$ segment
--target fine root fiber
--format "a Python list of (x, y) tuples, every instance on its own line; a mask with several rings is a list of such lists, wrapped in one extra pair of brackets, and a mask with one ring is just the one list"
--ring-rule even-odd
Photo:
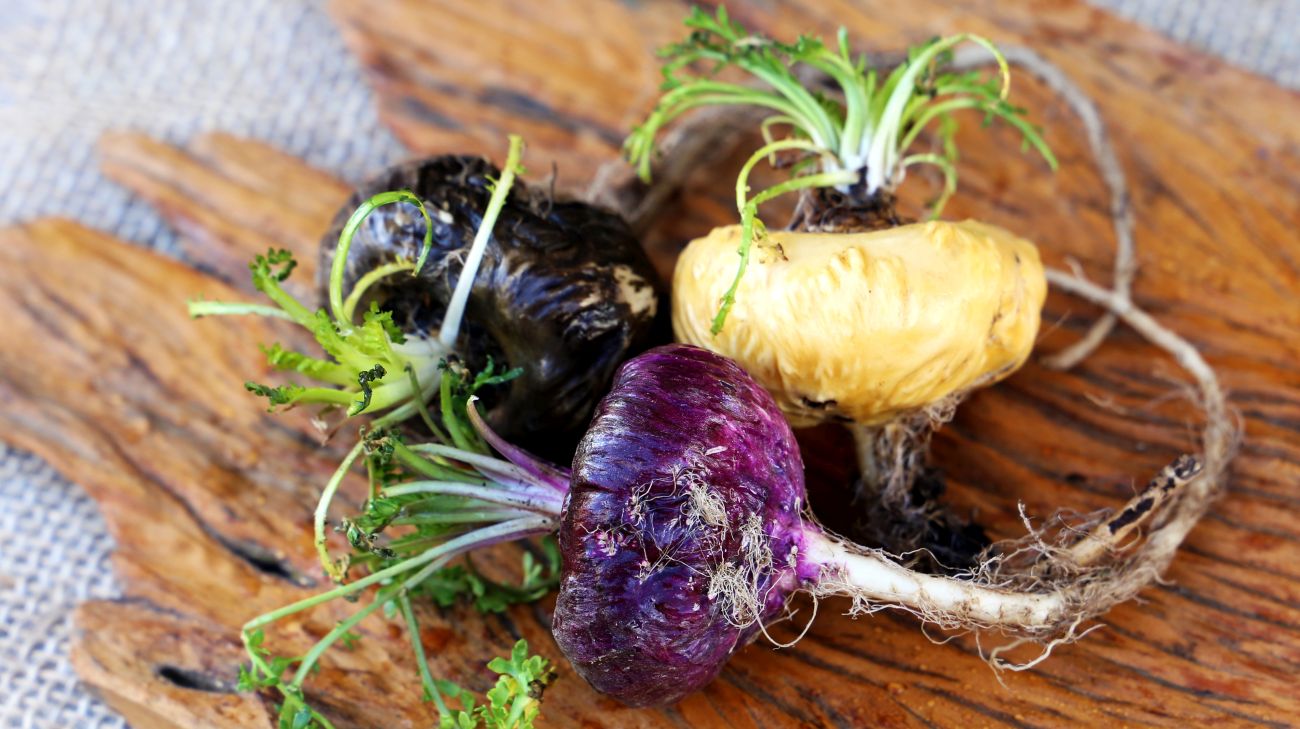
[(976, 557), (989, 544), (982, 528), (957, 516), (940, 498), (944, 489), (942, 477), (928, 462), (930, 440), (937, 429), (950, 420), (964, 393), (951, 395), (934, 405), (878, 426), (851, 426), (856, 445), (860, 475), (855, 487), (854, 504), (863, 510), (852, 536), (865, 544), (902, 557), (907, 565), (929, 572), (950, 573), (971, 568)]

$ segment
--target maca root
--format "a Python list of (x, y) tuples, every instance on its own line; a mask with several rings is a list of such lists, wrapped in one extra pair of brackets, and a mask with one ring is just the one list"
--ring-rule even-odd
[[(910, 601), (893, 594), (863, 592), (856, 579), (823, 577), (813, 595), (850, 595), (854, 614), (892, 608), (908, 610), (929, 623), (955, 630), (989, 630), (1014, 637), (987, 655), (996, 669), (1023, 670), (1043, 660), (1056, 646), (1076, 640), (1089, 631), (1086, 623), (1136, 595), (1164, 572), (1187, 534), (1227, 487), (1227, 472), (1240, 435), (1215, 374), (1191, 343), (1164, 327), (1134, 304), (1130, 290), (1135, 270), (1133, 218), (1125, 180), (1094, 103), (1060, 69), (1027, 48), (1003, 48), (1009, 62), (1024, 67), (1058, 93), (1077, 114), (1111, 195), (1111, 211), (1117, 244), (1113, 288), (1100, 287), (1076, 273), (1047, 269), (1049, 285), (1107, 310), (1080, 342), (1044, 360), (1045, 365), (1063, 369), (1076, 365), (1092, 352), (1120, 320), (1172, 357), (1195, 380), (1195, 400), (1205, 414), (1199, 455), (1178, 457), (1121, 508), (1071, 523), (1058, 513), (1036, 528), (1026, 514), (1026, 536), (991, 545), (963, 564), (958, 555), (944, 555), (963, 568), (946, 576), (924, 574), (935, 565), (899, 557), (935, 549), (935, 534), (962, 526), (939, 502), (927, 461), (929, 436), (952, 412), (930, 413), (857, 433), (868, 512), (879, 525), (872, 541), (880, 549), (861, 549), (833, 539), (822, 548), (842, 551), (845, 559), (896, 584), (916, 588)], [(748, 120), (749, 109), (724, 108), (686, 117), (672, 134), (648, 195), (625, 195), (618, 203), (634, 207), (638, 220), (654, 219), (696, 166), (675, 154), (692, 146), (679, 140), (708, 139), (704, 156), (716, 161), (727, 155), (738, 136), (725, 131)], [(891, 203), (862, 207), (804, 194), (792, 224), (804, 229), (839, 229), (839, 225), (863, 225), (874, 229), (899, 224)], [(1002, 658), (1007, 651), (1028, 642), (1043, 647), (1041, 655), (1016, 665)], [(969, 69), (988, 62), (988, 56), (958, 52), (953, 67)], [(749, 603), (743, 590), (735, 590), (740, 604)]]
[[(929, 444), (933, 433), (950, 420), (966, 393), (958, 393), (917, 411), (878, 426), (848, 425), (856, 444), (860, 476), (855, 485), (854, 504), (864, 512), (850, 535), (855, 539), (893, 554), (907, 566), (927, 572), (948, 574), (972, 568), (979, 554), (990, 544), (981, 527), (960, 517), (939, 499), (945, 489), (941, 474), (928, 464)], [(832, 187), (803, 190), (787, 229), (827, 233), (856, 233), (887, 229), (915, 222), (898, 214), (896, 195), (883, 191), (864, 198), (859, 184), (846, 194)]]

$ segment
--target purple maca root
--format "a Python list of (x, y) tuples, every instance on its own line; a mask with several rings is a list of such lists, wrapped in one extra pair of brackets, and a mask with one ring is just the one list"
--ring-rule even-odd
[(798, 573), (798, 554), (803, 547), (803, 464), (793, 433), (768, 393), (732, 361), (693, 346), (675, 345), (655, 349), (623, 365), (579, 446), (558, 538), (563, 556), (563, 575), (553, 623), (554, 637), (577, 670), (597, 689), (634, 706), (673, 703), (711, 681), (734, 651), (750, 642), (762, 626), (783, 611), (788, 595), (817, 573)]
[[(564, 563), (552, 630), (557, 643), (581, 676), (597, 689), (633, 706), (672, 704), (713, 680), (729, 658), (784, 612), (795, 592), (852, 597), (854, 614), (895, 607), (947, 628), (994, 629), (1051, 645), (1077, 637), (1080, 623), (1115, 604), (1106, 594), (1120, 572), (1091, 545), (1047, 545), (1042, 534), (1031, 535), (1037, 558), (1026, 561), (1023, 543), (1008, 556), (988, 555), (977, 570), (958, 578), (923, 574), (903, 567), (882, 552), (865, 549), (827, 533), (805, 510), (803, 464), (794, 435), (770, 395), (734, 361), (689, 345), (665, 345), (623, 364), (578, 448), (558, 533)], [(1186, 456), (1165, 470), (1149, 488), (1172, 495), (1198, 475), (1198, 462)], [(1099, 521), (1086, 540), (1120, 532), (1109, 521)], [(1131, 508), (1116, 514), (1126, 537), (1135, 525)], [(1145, 522), (1156, 509), (1145, 509), (1136, 519)]]

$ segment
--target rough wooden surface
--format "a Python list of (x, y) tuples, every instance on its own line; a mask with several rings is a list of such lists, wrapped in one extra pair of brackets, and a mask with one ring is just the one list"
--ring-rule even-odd
[[(711, 687), (667, 711), (629, 710), (595, 694), (569, 671), (547, 694), (544, 714), (551, 726), (835, 726), (1290, 725), (1300, 711), (1300, 364), (1300, 239), (1299, 97), (1073, 2), (947, 4), (921, 0), (901, 14), (882, 3), (826, 2), (731, 8), (746, 24), (785, 35), (847, 24), (868, 49), (887, 51), (940, 32), (970, 30), (1039, 49), (1098, 100), (1132, 186), (1139, 248), (1138, 302), (1202, 348), (1230, 390), (1246, 432), (1229, 495), (1194, 532), (1163, 583), (1105, 617), (1105, 627), (1029, 672), (995, 678), (969, 636), (934, 646), (907, 617), (843, 618), (844, 603), (828, 601), (806, 639), (788, 651), (757, 644), (742, 652)], [(266, 416), (239, 383), (266, 374), (255, 345), (285, 334), (256, 319), (188, 321), (185, 299), (247, 297), (246, 259), (274, 243), (308, 254), (346, 190), (342, 183), (262, 145), (214, 134), (178, 149), (130, 134), (104, 140), (105, 170), (159, 207), (185, 235), (190, 267), (61, 220), (47, 220), (0, 232), (0, 437), (42, 455), (99, 500), (119, 546), (114, 562), (127, 597), (81, 607), (75, 661), (81, 676), (139, 726), (270, 726), (265, 699), (232, 693), (238, 625), (252, 615), (318, 590), (308, 515), (337, 451), (318, 448), (302, 416)], [(506, 0), (473, 4), (341, 0), (333, 10), (380, 91), (383, 116), (417, 152), (478, 151), (500, 158), (507, 130), (527, 135), (534, 179), (558, 160), (561, 184), (581, 189), (652, 100), (657, 78), (650, 49), (679, 35), (677, 3), (593, 2), (569, 13)], [(1182, 374), (1130, 333), (1120, 329), (1094, 358), (1068, 374), (1030, 365), (1008, 381), (967, 401), (934, 453), (952, 482), (950, 499), (1004, 537), (1021, 534), (1017, 502), (1032, 515), (1119, 505), (1146, 475), (1195, 442), (1196, 412), (1182, 397)], [(1032, 82), (1020, 80), (1012, 96), (1044, 123), (1063, 168), (1053, 177), (1019, 154), (1012, 135), (967, 123), (962, 133), (962, 188), (947, 212), (997, 222), (1039, 242), (1049, 263), (1075, 258), (1094, 279), (1107, 278), (1111, 244), (1105, 191), (1066, 107)], [(428, 726), (409, 652), (398, 627), (373, 617), (355, 650), (331, 653), (310, 693), (342, 726)], [(466, 610), (426, 611), (424, 637), (438, 671), (480, 690), (491, 682), (482, 664), (522, 634), (539, 652), (560, 659), (547, 634), (548, 604), (485, 619)], [(697, 173), (683, 202), (648, 237), (662, 271), (685, 240), (735, 216), (729, 204), (731, 165)], [(1051, 352), (1078, 336), (1096, 311), (1053, 294), (1040, 349)], [(850, 461), (841, 437), (826, 429), (803, 441), (823, 493)], [(268, 637), (282, 653), (300, 651), (341, 616), (341, 605), (278, 626)], [(789, 640), (802, 626), (779, 625), (773, 636)], [(919, 179), (911, 200), (923, 199), (928, 181)]]

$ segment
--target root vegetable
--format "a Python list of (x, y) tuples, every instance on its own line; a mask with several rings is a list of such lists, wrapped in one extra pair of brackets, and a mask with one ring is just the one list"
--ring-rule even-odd
[(1027, 359), (1036, 336), (1047, 287), (1036, 247), (1003, 229), (973, 221), (931, 221), (861, 233), (814, 233), (778, 230), (768, 233), (736, 291), (736, 302), (724, 327), (715, 335), (709, 329), (735, 269), (728, 255), (741, 244), (740, 226), (721, 227), (687, 247), (677, 264), (674, 280), (674, 328), (679, 339), (727, 354), (742, 353), (745, 369), (766, 385), (796, 428), (830, 420), (878, 427), (1008, 375)]
[[(719, 10), (714, 16), (698, 10), (689, 17), (690, 39), (667, 49), (666, 91), (653, 112), (627, 141), (628, 158), (647, 175), (660, 128), (686, 111), (706, 105), (751, 105), (774, 112), (761, 125), (767, 143), (747, 160), (735, 185), (740, 225), (720, 228), (688, 245), (678, 261), (673, 281), (673, 323), (677, 338), (735, 358), (768, 388), (796, 427), (827, 421), (849, 423), (858, 443), (862, 494), (870, 508), (884, 509), (867, 523), (891, 527), (875, 533), (880, 543), (901, 554), (929, 545), (917, 540), (941, 514), (912, 507), (915, 485), (925, 469), (929, 438), (969, 391), (1009, 376), (1027, 359), (1037, 335), (1047, 283), (1034, 245), (999, 227), (973, 221), (947, 222), (936, 219), (956, 186), (955, 113), (970, 109), (1012, 125), (1054, 167), (1056, 162), (1038, 132), (1008, 100), (1009, 70), (993, 44), (977, 35), (958, 35), (934, 40), (910, 51), (906, 61), (886, 75), (851, 54), (843, 31), (835, 48), (806, 36), (789, 45), (748, 32)], [(922, 165), (938, 167), (946, 181), (927, 222), (909, 223), (895, 211), (895, 193), (910, 168)], [(1000, 63), (998, 76), (985, 80), (977, 72), (949, 73), (943, 68), (963, 42), (986, 48)], [(759, 205), (790, 191), (802, 194), (788, 231), (769, 230), (758, 216)], [(757, 163), (779, 157), (792, 171), (790, 179), (752, 194), (747, 181)], [(795, 73), (799, 67), (827, 76), (841, 94), (829, 99)], [(761, 88), (719, 81), (714, 72), (731, 65), (759, 79)], [(937, 151), (908, 152), (926, 129), (937, 132)], [(696, 62), (710, 64), (708, 74), (692, 74)], [(786, 138), (772, 139), (777, 128), (788, 129)]]
[[(906, 568), (879, 551), (864, 548), (825, 531), (807, 512), (802, 461), (793, 435), (771, 395), (734, 362), (693, 346), (675, 345), (654, 349), (624, 365), (579, 446), (559, 531), (563, 563), (553, 628), (557, 642), (578, 671), (596, 688), (634, 706), (673, 703), (711, 681), (731, 655), (763, 632), (764, 626), (784, 613), (790, 597), (798, 591), (852, 597), (857, 612), (899, 607), (947, 628), (989, 628), (1035, 638), (1069, 633), (1095, 605), (1086, 603), (1087, 580), (1059, 585), (1034, 573), (1047, 563), (953, 578), (923, 574)], [(1172, 497), (1199, 473), (1196, 459), (1185, 458), (1158, 482)], [(1097, 539), (1089, 535), (1078, 549), (1097, 558)], [(1152, 516), (1130, 513), (1125, 525)]]
[[(311, 331), (331, 358), (320, 359), (274, 346), (266, 350), (271, 364), (322, 382), (323, 387), (249, 385), (250, 390), (268, 397), (273, 407), (307, 404), (346, 409), (347, 415), (387, 412), (378, 420), (381, 426), (415, 416), (437, 392), (439, 363), (454, 355), (473, 371), (510, 370), (494, 391), (483, 391), (485, 416), (507, 436), (546, 453), (567, 455), (619, 362), (648, 345), (657, 307), (655, 272), (633, 234), (616, 214), (584, 203), (554, 199), (549, 193), (514, 182), (523, 143), (514, 138), (503, 170), (478, 157), (441, 156), (397, 166), (362, 186), (345, 206), (321, 245), (320, 294), (329, 309), (314, 311), (295, 300), (280, 285), (294, 267), (288, 253), (272, 251), (254, 263), (254, 283), (280, 307), (212, 302), (192, 302), (193, 315), (258, 313), (289, 318)], [(447, 435), (426, 418), (434, 435)]]
[(409, 337), (434, 338), (444, 350), (456, 352), (472, 372), (482, 370), (489, 357), (505, 366), (523, 368), (517, 378), (483, 399), (485, 418), (504, 435), (533, 448), (564, 439), (570, 448), (620, 362), (647, 345), (657, 307), (656, 274), (639, 243), (620, 216), (599, 207), (555, 198), (547, 190), (517, 184), (506, 197), (492, 235), (481, 247), (472, 244), (500, 172), (488, 161), (477, 157), (441, 156), (398, 165), (362, 185), (341, 211), (329, 233), (322, 239), (319, 284), (322, 298), (328, 298), (338, 241), (352, 209), (384, 190), (407, 189), (420, 199), (432, 218), (432, 248), (426, 264), (413, 276), (389, 276), (357, 291), (367, 275), (419, 255), (427, 224), (411, 205), (393, 205), (374, 211), (358, 229), (343, 262), (341, 293), (359, 295), (357, 307), (392, 311), (396, 325)]

